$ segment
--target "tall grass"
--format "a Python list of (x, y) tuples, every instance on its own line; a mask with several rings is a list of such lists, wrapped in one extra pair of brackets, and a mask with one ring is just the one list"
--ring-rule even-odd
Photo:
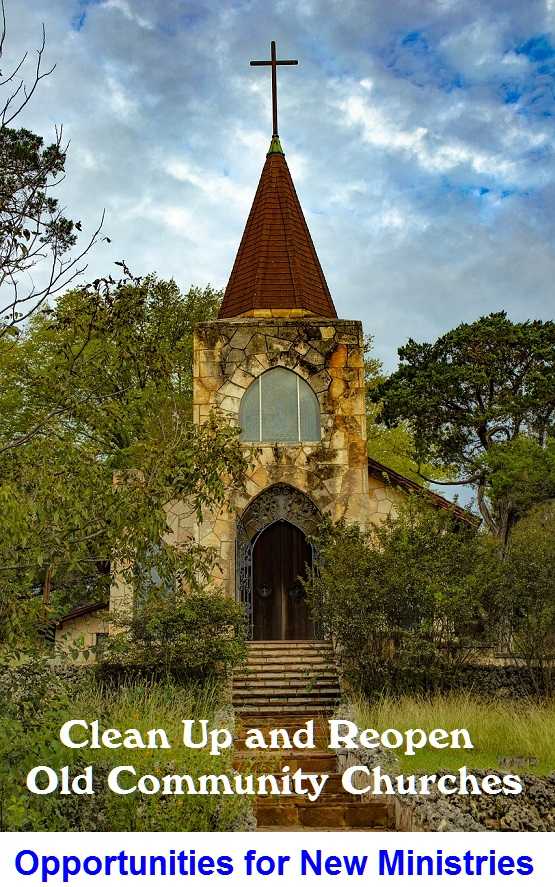
[[(80, 716), (87, 720), (99, 718), (102, 727), (114, 727), (122, 731), (128, 728), (138, 729), (145, 738), (148, 730), (158, 728), (165, 730), (171, 745), (170, 749), (113, 750), (109, 749), (85, 750), (86, 761), (105, 771), (121, 764), (134, 765), (138, 775), (151, 774), (160, 777), (169, 773), (198, 775), (206, 773), (226, 773), (232, 769), (231, 751), (225, 751), (219, 756), (210, 756), (208, 749), (192, 749), (184, 747), (182, 741), (182, 719), (208, 719), (210, 727), (214, 725), (215, 710), (220, 701), (221, 690), (216, 684), (180, 685), (170, 682), (140, 681), (113, 688), (93, 685), (77, 700), (76, 708), (82, 712)], [(211, 831), (237, 828), (246, 811), (246, 802), (242, 798), (186, 795), (181, 796), (141, 795), (118, 796), (108, 793), (105, 798), (111, 830)]]
[(87, 683), (77, 696), (76, 704), (86, 712), (87, 717), (94, 712), (101, 713), (107, 725), (122, 728), (132, 727), (144, 731), (153, 727), (162, 727), (175, 736), (180, 734), (179, 728), (182, 719), (212, 719), (216, 709), (221, 703), (221, 686), (214, 682), (182, 684), (177, 684), (173, 681), (136, 680), (123, 683), (116, 687), (96, 682)]
[[(439, 769), (453, 770), (463, 766), (474, 769), (497, 769), (520, 773), (550, 774), (555, 771), (555, 701), (536, 702), (529, 700), (487, 700), (476, 698), (469, 692), (459, 692), (428, 698), (409, 695), (398, 698), (384, 696), (372, 703), (359, 698), (354, 701), (355, 721), (361, 729), (372, 728), (381, 731), (391, 727), (403, 731), (420, 727), (428, 733), (436, 727), (450, 731), (462, 727), (469, 731), (474, 748), (437, 750), (428, 746), (416, 752), (414, 756), (400, 755), (401, 771), (408, 774), (420, 771), (435, 772)], [(517, 763), (501, 763), (504, 758), (523, 760)], [(529, 763), (530, 759), (537, 759), (537, 763)]]
[[(98, 682), (93, 675), (81, 675), (77, 681), (58, 679), (50, 697), (32, 681), (27, 681), (24, 707), (7, 704), (0, 713), (0, 727), (10, 739), (0, 764), (0, 823), (6, 831), (88, 830), (133, 831), (221, 831), (246, 829), (251, 807), (249, 799), (235, 796), (114, 794), (107, 787), (108, 772), (119, 765), (134, 766), (137, 776), (126, 775), (121, 782), (134, 785), (142, 775), (190, 774), (193, 778), (203, 774), (229, 773), (233, 770), (232, 749), (226, 750), (219, 756), (212, 756), (207, 748), (193, 749), (183, 746), (183, 719), (207, 719), (210, 728), (214, 726), (217, 709), (222, 704), (221, 685), (138, 680), (112, 685)], [(159, 728), (166, 732), (171, 748), (88, 748), (70, 749), (62, 745), (58, 735), (61, 725), (68, 720), (99, 721), (100, 731), (113, 727), (122, 733), (129, 728), (139, 730), (145, 741), (148, 730)], [(94, 775), (94, 795), (62, 796), (57, 793), (45, 796), (33, 795), (25, 789), (25, 774), (37, 763), (49, 765), (56, 770), (68, 765), (72, 777), (92, 764)], [(20, 675), (13, 673), (14, 687)], [(84, 730), (79, 727), (79, 740)]]

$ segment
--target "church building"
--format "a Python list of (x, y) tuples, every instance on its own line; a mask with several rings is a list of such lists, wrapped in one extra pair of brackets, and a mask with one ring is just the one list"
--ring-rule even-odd
[[(203, 423), (214, 410), (240, 431), (240, 439), (253, 456), (244, 491), (234, 494), (226, 505), (197, 524), (184, 503), (174, 502), (168, 518), (176, 543), (192, 535), (199, 543), (215, 548), (218, 556), (212, 582), (246, 606), (251, 640), (311, 640), (316, 632), (299, 579), (317, 556), (310, 541), (323, 515), (365, 526), (386, 519), (406, 492), (416, 490), (431, 496), (438, 507), (453, 508), (452, 504), (367, 456), (363, 331), (361, 321), (339, 318), (291, 177), (277, 129), (276, 66), (275, 49), (272, 45), (272, 66), (274, 129), (262, 171), (217, 320), (199, 324), (194, 335), (194, 422)], [(102, 609), (68, 614), (57, 634), (71, 638), (84, 633), (87, 646), (108, 629), (102, 623)], [(121, 606), (130, 592), (120, 583), (115, 583), (109, 608)]]

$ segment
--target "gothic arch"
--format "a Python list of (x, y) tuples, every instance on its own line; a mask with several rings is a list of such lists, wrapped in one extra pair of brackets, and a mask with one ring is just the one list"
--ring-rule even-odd
[(304, 442), (317, 442), (321, 440), (321, 407), (317, 396), (310, 384), (298, 373), (286, 367), (275, 366), (258, 375), (251, 383), (242, 396), (239, 408), (239, 422), (241, 429), (241, 440), (245, 442), (280, 442), (294, 444)]
[[(302, 531), (307, 538), (315, 534), (322, 517), (320, 510), (307, 495), (298, 489), (285, 483), (276, 483), (265, 489), (252, 500), (238, 519), (236, 543), (236, 599), (244, 604), (248, 620), (250, 637), (252, 636), (253, 616), (253, 549), (257, 538), (261, 532), (272, 524), (283, 520), (292, 524)], [(316, 559), (316, 552), (311, 544), (314, 563)]]

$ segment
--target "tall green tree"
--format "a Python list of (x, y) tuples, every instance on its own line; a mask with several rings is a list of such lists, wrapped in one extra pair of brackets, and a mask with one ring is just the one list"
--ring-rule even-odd
[(421, 470), (428, 480), (454, 484), (473, 484), (478, 506), (487, 528), (506, 545), (512, 526), (530, 504), (555, 495), (551, 453), (555, 411), (555, 323), (548, 321), (512, 322), (503, 311), (481, 318), (473, 323), (460, 325), (431, 344), (410, 341), (399, 350), (400, 365), (397, 371), (372, 392), (372, 399), (383, 404), (379, 418), (388, 428), (406, 420), (414, 436), (415, 452), (421, 466), (426, 461), (452, 473), (447, 481), (444, 476), (431, 477)]
[(402, 421), (388, 428), (380, 419), (384, 404), (375, 397), (375, 391), (386, 379), (381, 361), (372, 354), (373, 337), (367, 336), (365, 340), (365, 371), (368, 455), (385, 466), (426, 487), (428, 483), (419, 472), (419, 468), (416, 457), (414, 436), (407, 421)]
[[(168, 511), (171, 501), (182, 499), (197, 514), (220, 503), (242, 479), (246, 463), (235, 430), (217, 418), (197, 428), (191, 420), (193, 323), (214, 316), (220, 296), (209, 287), (182, 295), (175, 284), (150, 277), (118, 283), (104, 282), (63, 295), (55, 306), (38, 312), (18, 339), (0, 339), (0, 369), (4, 382), (0, 394), (0, 617), (5, 637), (34, 614), (38, 618), (85, 600), (106, 599), (110, 582), (110, 563), (124, 564), (130, 582), (157, 585), (174, 581), (177, 574), (197, 589), (208, 578), (212, 556), (189, 538), (177, 547), (167, 543)], [(131, 565), (139, 563), (143, 566), (139, 574)]]

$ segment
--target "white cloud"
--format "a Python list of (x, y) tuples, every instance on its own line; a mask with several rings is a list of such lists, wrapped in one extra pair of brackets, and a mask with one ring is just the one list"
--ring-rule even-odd
[(124, 120), (128, 121), (137, 116), (139, 109), (139, 102), (127, 92), (121, 83), (112, 75), (108, 75), (106, 79), (106, 83), (108, 91), (108, 102), (111, 109), (115, 114)]
[(243, 209), (247, 209), (252, 198), (252, 193), (251, 189), (237, 184), (227, 177), (215, 174), (209, 170), (195, 167), (183, 160), (171, 159), (165, 165), (166, 172), (176, 180), (190, 184), (201, 191), (212, 201), (219, 203), (231, 201)]
[[(455, 139), (443, 139), (423, 126), (404, 128), (387, 117), (379, 108), (363, 95), (352, 94), (338, 104), (347, 125), (359, 128), (366, 143), (385, 150), (401, 152), (414, 158), (427, 171), (441, 173), (449, 171), (461, 166), (468, 166), (477, 173), (497, 177), (514, 178), (514, 163), (497, 154), (486, 152)], [(368, 92), (368, 80), (364, 85), (364, 89)]]
[(235, 125), (232, 137), (232, 142), (245, 149), (254, 157), (258, 159), (263, 156), (268, 149), (270, 142), (270, 138), (267, 132), (257, 129), (248, 129)]
[[(106, 205), (105, 229), (111, 240), (88, 254), (90, 278), (114, 271), (112, 262), (125, 257), (134, 272), (173, 276), (181, 287), (209, 282), (223, 287), (229, 275), (271, 137), (269, 72), (249, 68), (249, 60), (268, 52), (268, 35), (275, 36), (280, 54), (299, 58), (299, 69), (279, 72), (280, 136), (339, 314), (364, 320), (387, 367), (394, 365), (396, 348), (409, 336), (429, 340), (459, 322), (504, 307), (515, 317), (551, 316), (555, 264), (555, 176), (552, 149), (552, 118), (524, 115), (520, 105), (504, 105), (498, 83), (525, 75), (530, 63), (513, 48), (553, 24), (554, 4), (506, 2), (415, 0), (314, 0), (312, 19), (292, 0), (255, 0), (231, 5), (227, 0), (112, 0), (88, 5), (81, 30), (70, 30), (78, 5), (76, 0), (39, 0), (19, 6), (15, 0), (9, 25), (10, 58), (35, 45), (42, 19), (46, 23), (49, 59), (58, 64), (27, 110), (21, 124), (51, 139), (54, 121), (64, 123), (70, 142), (67, 176), (58, 193), (67, 213), (91, 231)], [(429, 52), (424, 59), (426, 77), (412, 76), (410, 43), (403, 48), (403, 72), (387, 66), (388, 51), (406, 34), (424, 29)], [(463, 73), (464, 88), (444, 89), (452, 68)], [(435, 70), (445, 60), (448, 73)]]
[(154, 26), (151, 21), (133, 11), (128, 0), (105, 0), (102, 9), (113, 10), (120, 12), (126, 19), (135, 23), (143, 29), (152, 30)]

